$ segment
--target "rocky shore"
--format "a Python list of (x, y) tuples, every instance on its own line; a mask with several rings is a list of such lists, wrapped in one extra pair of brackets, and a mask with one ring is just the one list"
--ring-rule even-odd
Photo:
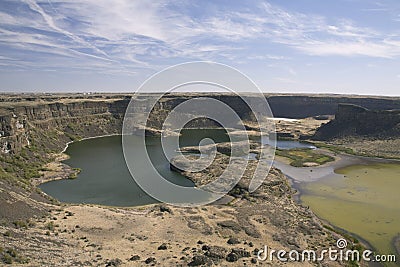
[(398, 235), (393, 239), (393, 243), (395, 248), (398, 255), (400, 255), (400, 234)]
[[(225, 205), (216, 204), (197, 208), (181, 208), (157, 204), (131, 208), (103, 207), (92, 205), (74, 205), (59, 203), (36, 188), (38, 184), (49, 180), (69, 178), (75, 171), (62, 163), (63, 155), (58, 154), (66, 143), (88, 137), (120, 133), (124, 111), (129, 100), (128, 96), (111, 94), (86, 96), (78, 95), (48, 95), (2, 96), (4, 101), (0, 104), (0, 145), (1, 149), (0, 172), (0, 262), (28, 266), (192, 266), (210, 265), (232, 266), (257, 265), (281, 266), (313, 266), (319, 263), (306, 262), (261, 262), (256, 258), (257, 251), (266, 245), (273, 249), (293, 250), (314, 249), (318, 251), (331, 246), (335, 247), (336, 240), (342, 236), (323, 223), (306, 207), (301, 206), (293, 200), (293, 192), (286, 177), (274, 167), (260, 188), (250, 194), (247, 189), (250, 177), (257, 160), (251, 160), (242, 180), (229, 194), (231, 201)], [(315, 108), (306, 115), (324, 115), (341, 101), (366, 102), (373, 106), (389, 107), (399, 105), (399, 99), (358, 98), (329, 96), (273, 96), (268, 96), (279, 109), (272, 109), (274, 113), (285, 116), (288, 109), (282, 109), (282, 101), (286, 101), (288, 108), (292, 103), (301, 111), (303, 103), (318, 103), (319, 110)], [(328, 117), (281, 123), (277, 128), (284, 136), (286, 132), (297, 138), (311, 136), (317, 127), (328, 121)], [(222, 147), (214, 163), (201, 174), (182, 173), (200, 186), (218, 176), (227, 160)], [(164, 111), (172, 108), (189, 96), (168, 96), (163, 101), (156, 114), (164, 116)], [(344, 266), (345, 262), (320, 262), (324, 266)], [(225, 101), (232, 101), (232, 96), (217, 96)], [(348, 240), (350, 245), (361, 250), (360, 246)], [(157, 133), (157, 124), (153, 120), (154, 132)], [(238, 108), (239, 113), (246, 111)]]

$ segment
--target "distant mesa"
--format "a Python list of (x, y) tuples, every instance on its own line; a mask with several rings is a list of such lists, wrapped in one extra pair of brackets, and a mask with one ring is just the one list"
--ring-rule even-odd
[(339, 104), (337, 111), (333, 120), (326, 124), (321, 126), (316, 132), (312, 138), (315, 140), (324, 141), (349, 137), (377, 137), (381, 138), (400, 137), (400, 110), (371, 110), (357, 105), (349, 104)]

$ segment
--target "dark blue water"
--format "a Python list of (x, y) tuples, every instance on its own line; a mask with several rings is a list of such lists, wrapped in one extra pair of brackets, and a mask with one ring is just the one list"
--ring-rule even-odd
[[(286, 149), (301, 148), (305, 148), (316, 149), (316, 147), (310, 144), (304, 142), (285, 140), (280, 140), (276, 141), (276, 147), (279, 149)], [(271, 142), (268, 137), (262, 137), (261, 139), (261, 143), (271, 145)]]

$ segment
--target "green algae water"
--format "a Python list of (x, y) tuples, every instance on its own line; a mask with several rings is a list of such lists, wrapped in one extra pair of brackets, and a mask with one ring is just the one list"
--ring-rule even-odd
[(303, 183), (299, 186), (302, 193), (300, 198), (303, 203), (309, 206), (319, 217), (324, 219), (336, 226), (359, 236), (369, 242), (379, 253), (390, 254), (396, 253), (393, 243), (394, 237), (400, 233), (400, 164), (381, 164), (359, 165), (354, 165), (334, 171), (339, 175), (333, 175), (314, 182)]

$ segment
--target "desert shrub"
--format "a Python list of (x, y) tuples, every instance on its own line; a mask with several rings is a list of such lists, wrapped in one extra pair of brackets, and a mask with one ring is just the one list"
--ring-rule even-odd
[(3, 235), (6, 237), (10, 237), (12, 234), (13, 233), (9, 230), (7, 230)]
[(11, 248), (7, 249), (1, 248), (0, 246), (0, 262), (7, 264), (20, 263), (20, 264), (27, 263), (28, 263), (28, 260), (20, 255), (19, 255), (17, 251)]
[(14, 221), (13, 223), (16, 228), (21, 229), (19, 228), (23, 228), (27, 229), (28, 227), (28, 223), (26, 221), (20, 220), (16, 220), (18, 221)]
[(50, 222), (46, 224), (45, 227), (47, 229), (51, 231), (54, 231), (55, 227), (54, 223), (52, 222)]

